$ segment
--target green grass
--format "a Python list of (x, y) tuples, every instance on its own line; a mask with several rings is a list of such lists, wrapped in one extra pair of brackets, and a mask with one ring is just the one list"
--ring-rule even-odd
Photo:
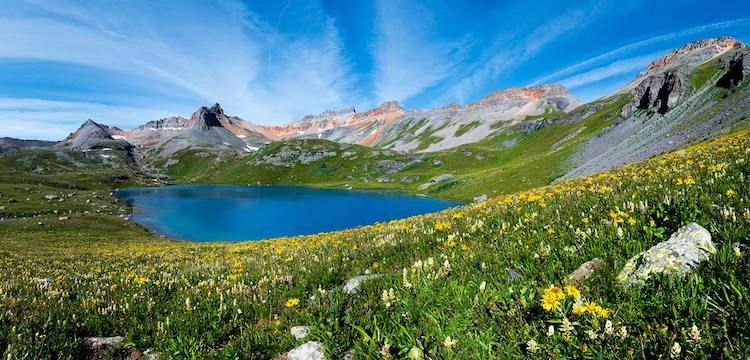
[(454, 135), (455, 137), (459, 137), (471, 130), (477, 127), (481, 124), (479, 120), (476, 120), (470, 123), (460, 125), (458, 129), (455, 131)]
[(701, 88), (711, 79), (721, 72), (722, 70), (719, 66), (717, 60), (712, 60), (701, 65), (693, 70), (690, 74), (688, 81), (692, 88), (697, 90)]
[[(62, 180), (40, 176), (31, 190), (24, 189), (21, 175), (3, 175), (4, 191), (19, 198), (66, 191), (72, 186), (83, 190), (64, 206), (83, 206), (95, 190), (99, 195), (87, 213), (83, 207), (64, 222), (50, 214), (0, 221), (0, 351), (3, 358), (80, 358), (79, 343), (85, 336), (123, 336), (141, 350), (149, 348), (172, 358), (271, 358), (308, 340), (323, 342), (327, 357), (335, 360), (351, 349), (358, 358), (378, 358), (386, 351), (399, 359), (419, 350), (432, 359), (579, 358), (667, 358), (674, 343), (680, 343), (683, 356), (695, 358), (746, 358), (750, 353), (749, 246), (750, 222), (748, 183), (750, 135), (744, 131), (608, 173), (568, 181), (438, 213), (332, 233), (244, 243), (193, 243), (158, 239), (132, 223), (118, 218), (118, 211), (98, 213), (92, 210), (115, 201), (104, 189), (116, 185), (78, 174), (57, 174)], [(624, 290), (615, 279), (627, 259), (661, 241), (683, 224), (697, 222), (710, 231), (718, 253), (684, 279), (654, 277), (642, 290)], [(602, 258), (604, 266), (577, 286), (587, 300), (609, 310), (607, 317), (571, 314), (572, 299), (566, 298), (566, 307), (546, 312), (539, 299), (550, 285), (563, 285), (569, 272), (594, 257)], [(585, 125), (576, 138), (607, 122), (606, 110), (590, 123), (558, 128), (525, 138), (519, 144), (539, 156), (561, 138)], [(384, 276), (364, 283), (355, 295), (344, 294), (341, 287), (348, 278), (370, 272)], [(298, 325), (312, 326), (309, 338), (298, 342), (289, 335), (289, 328)], [(563, 317), (574, 323), (566, 338), (560, 328)], [(691, 326), (700, 330), (700, 341), (691, 341)], [(38, 278), (54, 279), (50, 287), (39, 286)], [(526, 342), (537, 341), (537, 351), (531, 354)], [(34, 205), (41, 214), (48, 204), (42, 202)], [(607, 319), (613, 324), (611, 336), (604, 327)], [(286, 306), (288, 299), (299, 299), (299, 305)], [(449, 335), (455, 342), (451, 348), (445, 345)], [(556, 327), (553, 335), (548, 336), (549, 325)], [(481, 145), (493, 149), (490, 139)], [(464, 156), (457, 152), (441, 156)]]

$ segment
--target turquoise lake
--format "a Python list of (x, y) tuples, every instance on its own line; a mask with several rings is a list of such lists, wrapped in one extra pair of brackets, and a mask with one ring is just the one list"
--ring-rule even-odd
[(320, 189), (291, 186), (244, 186), (190, 185), (153, 188), (132, 188), (116, 190), (116, 195), (135, 209), (133, 220), (149, 229), (156, 234), (172, 238), (203, 242), (210, 241), (227, 241), (256, 240), (277, 237), (310, 234), (338, 230), (442, 210), (460, 203), (434, 198), (413, 196), (395, 192), (354, 190)]

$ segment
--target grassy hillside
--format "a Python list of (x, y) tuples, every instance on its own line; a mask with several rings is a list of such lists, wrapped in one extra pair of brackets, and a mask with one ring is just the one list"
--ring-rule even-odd
[[(559, 113), (529, 118), (512, 130), (494, 135), (482, 141), (447, 150), (423, 154), (413, 154), (356, 145), (349, 145), (314, 139), (281, 141), (270, 144), (257, 152), (240, 157), (208, 150), (194, 149), (179, 152), (169, 163), (155, 164), (167, 169), (166, 173), (179, 182), (196, 183), (279, 184), (299, 184), (319, 186), (391, 189), (461, 200), (468, 200), (485, 192), (489, 195), (518, 191), (548, 184), (568, 171), (571, 157), (582, 143), (610, 125), (629, 97), (608, 100), (607, 105), (582, 120), (573, 122), (553, 121), (563, 119), (567, 114)], [(442, 174), (454, 175), (454, 179), (420, 190), (419, 186)], [(546, 120), (551, 123), (533, 131), (523, 131), (523, 125)]]
[[(419, 358), (420, 353), (431, 359), (556, 358), (670, 358), (745, 358), (750, 355), (750, 277), (748, 186), (750, 133), (742, 131), (611, 172), (567, 181), (438, 213), (338, 232), (254, 242), (201, 244), (158, 239), (111, 213), (76, 214), (61, 222), (55, 214), (0, 221), (0, 346), (3, 358), (77, 358), (82, 336), (123, 336), (140, 349), (152, 348), (166, 356), (178, 358), (271, 358), (303, 342), (294, 340), (288, 330), (295, 325), (312, 326), (308, 340), (321, 341), (329, 359), (338, 359), (351, 350), (356, 358)], [(681, 225), (696, 221), (711, 232), (718, 252), (685, 279), (654, 278), (642, 289), (624, 290), (614, 279), (626, 260), (667, 237)], [(574, 288), (561, 288), (559, 306), (542, 307), (542, 296), (566, 284), (565, 277), (582, 263), (598, 256), (605, 265)], [(383, 276), (364, 283), (356, 294), (346, 295), (341, 287), (349, 277), (375, 273)], [(542, 153), (566, 134), (562, 129), (550, 129), (536, 153)], [(0, 200), (11, 214), (17, 203), (5, 203), (5, 192)], [(583, 311), (573, 305), (577, 297), (586, 305)], [(41, 277), (54, 280), (48, 287), (40, 284)], [(114, 200), (106, 194), (100, 195), (102, 201)], [(44, 186), (68, 189), (49, 182)], [(13, 189), (14, 196), (26, 190)]]

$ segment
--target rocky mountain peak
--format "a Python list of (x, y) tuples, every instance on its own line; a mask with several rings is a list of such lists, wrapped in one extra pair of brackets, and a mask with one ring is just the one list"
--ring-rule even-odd
[(377, 107), (365, 112), (355, 114), (357, 118), (361, 119), (364, 118), (374, 118), (381, 117), (385, 115), (400, 114), (404, 112), (404, 110), (398, 102), (394, 100), (383, 102), (383, 103)]
[(519, 88), (511, 88), (504, 90), (494, 92), (482, 98), (478, 103), (472, 104), (467, 104), (465, 108), (477, 108), (512, 101), (532, 101), (544, 98), (557, 97), (573, 97), (565, 86), (557, 84), (547, 84), (538, 86)]
[(190, 120), (190, 127), (198, 127), (202, 129), (206, 130), (211, 127), (222, 127), (221, 123), (220, 118), (225, 116), (223, 110), (220, 105), (217, 103), (210, 107), (203, 106), (193, 113)]
[(688, 43), (680, 47), (669, 52), (650, 64), (641, 75), (642, 75), (678, 65), (697, 66), (735, 47), (743, 47), (744, 44), (733, 38), (726, 36), (722, 36), (717, 38), (709, 38)]
[(105, 125), (100, 124), (90, 119), (88, 119), (74, 132), (70, 134), (64, 139), (56, 144), (56, 146), (65, 147), (82, 147), (90, 144), (93, 142), (101, 140), (109, 140), (113, 139), (111, 135), (116, 132), (121, 131), (116, 128), (111, 128)]
[(210, 112), (214, 113), (218, 115), (224, 115), (224, 112), (219, 103), (215, 103), (214, 105), (209, 108)]

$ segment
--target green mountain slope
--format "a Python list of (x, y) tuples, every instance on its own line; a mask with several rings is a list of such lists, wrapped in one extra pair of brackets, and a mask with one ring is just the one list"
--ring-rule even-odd
[[(748, 240), (750, 236), (748, 134), (746, 130), (614, 171), (496, 198), (434, 214), (331, 233), (244, 243), (192, 243), (159, 239), (117, 216), (117, 210), (92, 211), (114, 199), (105, 193), (78, 192), (79, 196), (100, 201), (87, 212), (74, 212), (66, 220), (52, 214), (0, 221), (0, 253), (4, 265), (0, 270), (0, 346), (4, 357), (82, 357), (81, 339), (90, 336), (123, 336), (132, 346), (119, 348), (124, 352), (149, 349), (170, 358), (273, 358), (306, 341), (319, 341), (328, 358), (341, 358), (352, 352), (356, 358), (406, 357), (411, 353), (433, 358), (473, 359), (536, 358), (666, 358), (675, 347), (697, 358), (743, 358), (750, 354), (750, 304), (746, 295), (750, 290)], [(683, 224), (698, 222), (710, 232), (718, 251), (686, 278), (653, 277), (641, 290), (624, 290), (615, 279), (627, 259), (663, 240)], [(565, 288), (567, 274), (592, 258), (600, 258), (603, 265), (574, 288)], [(346, 294), (342, 288), (347, 279), (364, 273), (381, 275), (362, 284), (356, 294)], [(38, 197), (54, 188), (67, 192), (67, 185), (49, 183), (45, 189), (10, 189), (16, 197)], [(310, 326), (308, 338), (296, 341), (289, 333), (291, 326)], [(559, 304), (545, 308), (541, 298), (559, 289)], [(4, 203), (4, 211), (14, 212), (18, 203)], [(582, 295), (583, 311), (573, 303)]]

